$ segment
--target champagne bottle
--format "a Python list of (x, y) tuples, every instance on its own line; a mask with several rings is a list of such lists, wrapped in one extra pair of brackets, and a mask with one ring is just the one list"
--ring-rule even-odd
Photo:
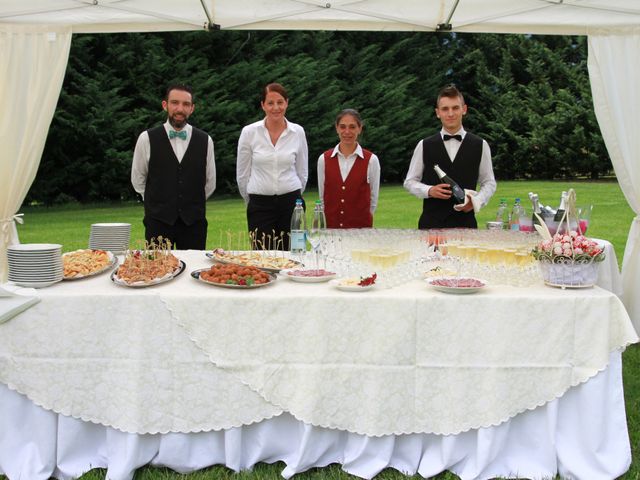
[(450, 185), (452, 193), (452, 198), (456, 204), (466, 204), (466, 196), (464, 190), (436, 164), (433, 167), (441, 182)]
[(555, 214), (554, 219), (555, 222), (559, 222), (563, 219), (562, 218), (564, 215), (566, 207), (566, 202), (568, 194), (566, 191), (563, 191), (561, 196), (561, 200), (560, 205)]
[(532, 193), (534, 192), (529, 192), (529, 198), (532, 203), (533, 212), (532, 217), (533, 225), (541, 225), (541, 219), (543, 219), (543, 215), (540, 207), (538, 194)]

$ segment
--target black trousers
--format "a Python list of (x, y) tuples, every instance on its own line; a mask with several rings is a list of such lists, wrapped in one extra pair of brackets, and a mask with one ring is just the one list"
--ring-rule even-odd
[(289, 238), (291, 218), (297, 199), (302, 199), (300, 190), (280, 195), (264, 195), (250, 194), (247, 209), (247, 220), (249, 233), (252, 239), (252, 249), (257, 250), (289, 250)]
[(442, 212), (434, 212), (428, 213), (423, 210), (422, 214), (419, 219), (418, 226), (419, 229), (449, 228), (477, 228), (477, 221), (473, 211), (469, 212), (460, 212), (452, 210), (443, 214)]
[(171, 225), (159, 220), (145, 216), (143, 223), (145, 227), (145, 237), (148, 243), (153, 238), (157, 239), (160, 236), (171, 241), (173, 245), (176, 249), (185, 250), (191, 249), (202, 250), (206, 249), (206, 243), (208, 222), (205, 218), (187, 226), (182, 219), (178, 218), (175, 224)]

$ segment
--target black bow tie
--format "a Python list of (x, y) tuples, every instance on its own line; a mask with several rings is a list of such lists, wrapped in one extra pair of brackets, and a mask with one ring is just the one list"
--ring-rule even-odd
[(461, 142), (462, 142), (462, 136), (459, 134), (454, 135), (450, 135), (444, 134), (443, 136), (443, 140), (446, 141), (450, 140), (451, 139), (455, 139)]

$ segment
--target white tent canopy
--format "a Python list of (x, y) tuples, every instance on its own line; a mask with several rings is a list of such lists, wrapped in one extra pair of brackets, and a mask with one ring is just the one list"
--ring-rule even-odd
[(0, 23), (71, 26), (73, 33), (142, 31), (191, 30), (215, 25), (224, 29), (296, 29), (319, 30), (410, 30), (435, 31), (442, 25), (451, 24), (454, 31), (473, 32), (560, 34), (587, 35), (598, 29), (604, 32), (617, 32), (636, 28), (640, 23), (640, 4), (631, 0), (449, 0), (181, 0), (5, 0), (0, 4)]
[(640, 284), (640, 137), (640, 121), (635, 114), (640, 108), (640, 95), (636, 87), (640, 82), (640, 3), (634, 0), (244, 0), (4, 0), (0, 4), (0, 93), (4, 101), (0, 109), (0, 140), (4, 148), (0, 151), (0, 280), (6, 277), (6, 245), (17, 240), (14, 217), (34, 179), (61, 87), (73, 33), (136, 32), (212, 29), (295, 29), (318, 30), (433, 31), (587, 35), (589, 39), (589, 71), (596, 115), (621, 188), (636, 216), (632, 223), (623, 259), (624, 301), (636, 327), (640, 332), (640, 296), (633, 297), (634, 286)]

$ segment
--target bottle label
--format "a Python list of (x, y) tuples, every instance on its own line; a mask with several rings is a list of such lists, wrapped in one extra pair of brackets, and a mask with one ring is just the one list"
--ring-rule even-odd
[(306, 239), (304, 231), (296, 231), (292, 230), (290, 233), (290, 248), (291, 252), (295, 252), (297, 253), (302, 252), (306, 250)]

